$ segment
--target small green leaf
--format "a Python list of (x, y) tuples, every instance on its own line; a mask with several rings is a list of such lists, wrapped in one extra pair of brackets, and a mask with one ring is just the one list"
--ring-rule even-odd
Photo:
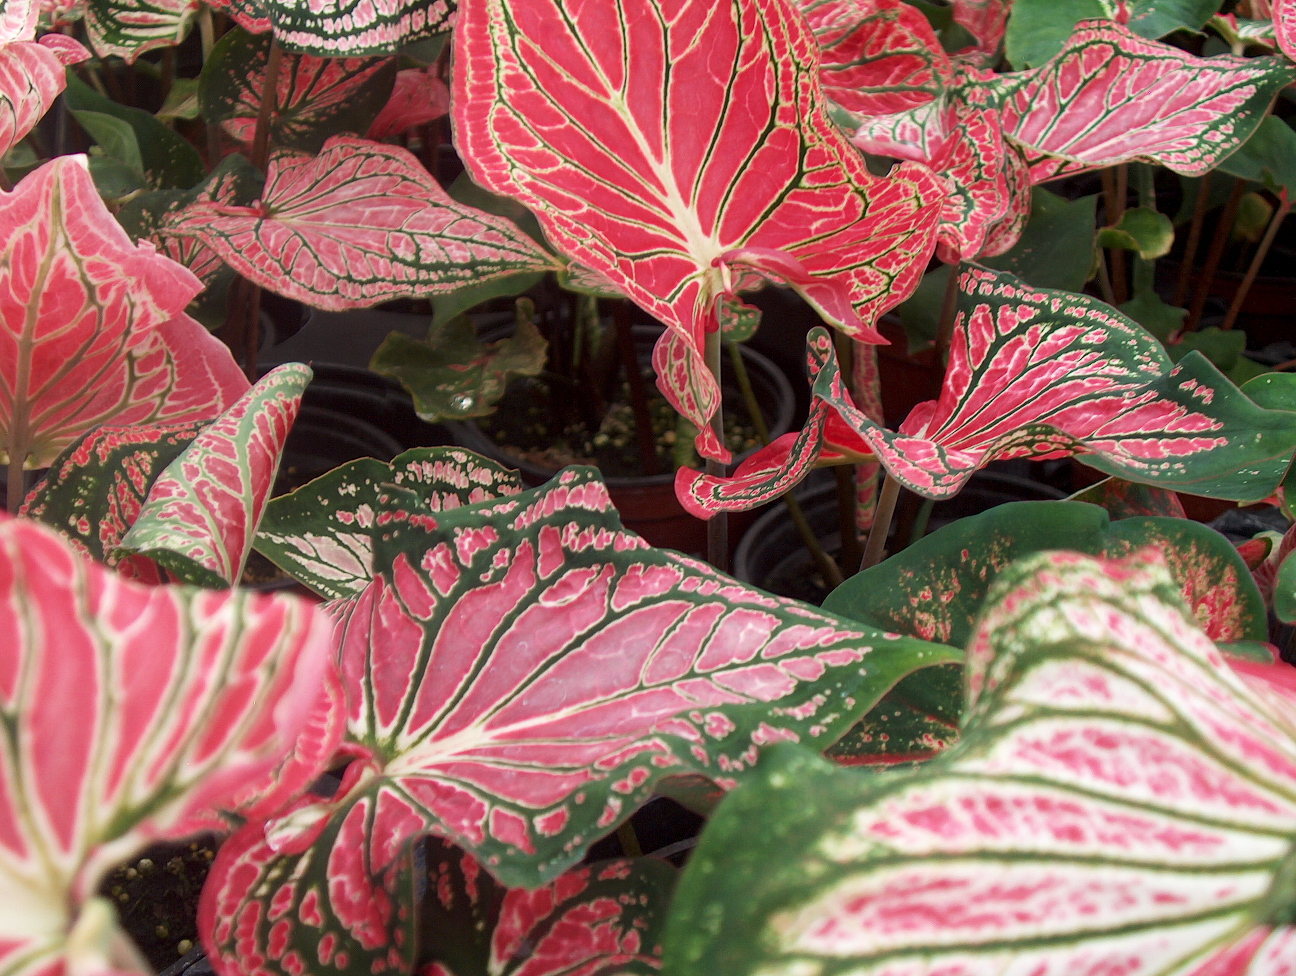
[[(1169, 343), (1172, 336), (1182, 329), (1187, 310), (1167, 304), (1153, 288), (1137, 289), (1133, 298), (1119, 307), (1121, 311), (1136, 321), (1165, 345)], [(1171, 358), (1177, 360), (1172, 350)]]
[(157, 119), (164, 121), (174, 119), (194, 120), (201, 115), (198, 97), (199, 78), (175, 78), (163, 104), (156, 114)]
[(1225, 331), (1215, 327), (1184, 333), (1176, 343), (1167, 346), (1167, 351), (1173, 361), (1177, 362), (1191, 350), (1198, 350), (1223, 372), (1227, 372), (1235, 367), (1246, 345), (1246, 336), (1244, 332), (1231, 330)]
[(369, 366), (373, 371), (399, 380), (412, 395), (418, 415), (427, 422), (483, 416), (492, 412), (512, 376), (537, 376), (544, 368), (548, 344), (531, 323), (522, 323), (510, 338), (489, 344), (478, 341), (471, 321), (464, 315), (445, 323), (432, 325), (425, 340), (418, 340), (399, 332), (392, 332), (373, 355)]
[(522, 272), (504, 277), (489, 279), (479, 284), (469, 285), (448, 293), (433, 297), (433, 313), (432, 328), (437, 329), (466, 312), (492, 299), (516, 296), (528, 291), (544, 280), (543, 272)]
[(1104, 227), (1098, 231), (1097, 242), (1099, 246), (1134, 251), (1148, 261), (1168, 254), (1174, 242), (1174, 228), (1170, 219), (1156, 210), (1144, 207), (1127, 209), (1118, 224), (1112, 227)]
[(129, 123), (112, 115), (93, 111), (75, 111), (71, 113), (107, 155), (143, 178), (144, 165), (135, 132)]
[(897, 307), (897, 312), (908, 339), (908, 351), (911, 355), (934, 345), (939, 329), (939, 320), (944, 297), (953, 265), (942, 265), (923, 276), (911, 297)]
[(761, 321), (761, 310), (736, 298), (724, 298), (719, 302), (717, 309), (722, 337), (725, 341), (746, 342), (756, 333)]
[(146, 189), (143, 173), (108, 155), (91, 154), (88, 161), (89, 169), (97, 190), (102, 198), (109, 201), (118, 200)]
[(1244, 240), (1254, 244), (1260, 241), (1274, 214), (1274, 207), (1259, 193), (1253, 191), (1246, 193), (1240, 198), (1236, 218), (1229, 238), (1234, 241)]

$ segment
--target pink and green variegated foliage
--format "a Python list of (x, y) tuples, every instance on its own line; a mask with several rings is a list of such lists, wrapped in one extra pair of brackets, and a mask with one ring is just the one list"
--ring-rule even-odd
[(92, 430), (62, 452), (53, 462), (48, 473), (26, 498), (17, 514), (41, 522), (60, 532), (72, 548), (81, 555), (117, 569), (122, 576), (153, 584), (163, 582), (155, 563), (145, 557), (118, 558), (116, 550), (141, 511), (153, 483), (207, 425), (205, 420), (188, 422), (120, 427), (105, 425)]
[(218, 0), (211, 5), (224, 10), (242, 27), (253, 33), (271, 31), (284, 49), (324, 57), (352, 57), (391, 54), (402, 45), (449, 30), (453, 24), (458, 0), (393, 0), (379, 4), (366, 0)]
[(444, 841), (430, 840), (425, 850), (427, 887), (421, 944), (432, 959), (419, 971), (427, 976), (590, 976), (603, 973), (647, 976), (660, 970), (660, 932), (676, 872), (668, 862), (646, 858), (597, 862), (568, 872), (549, 884), (534, 891), (504, 887), (495, 882), (474, 858)]
[(35, 35), (39, 6), (34, 0), (6, 0), (0, 12), (0, 158), (25, 137), (43, 116), (66, 86), (65, 66), (84, 60), (90, 55), (77, 41), (61, 35), (37, 41)]
[(1274, 0), (1272, 6), (1273, 28), (1274, 36), (1282, 52), (1289, 58), (1296, 60), (1296, 4), (1291, 0)]
[(248, 387), (226, 347), (181, 312), (202, 285), (186, 269), (155, 253), (151, 244), (134, 245), (104, 207), (82, 157), (60, 157), (29, 174), (12, 192), (0, 193), (0, 367), (0, 435), (6, 460), (25, 458), (29, 467), (46, 467), (66, 446), (95, 425), (171, 423), (217, 416)]
[(145, 556), (168, 571), (179, 582), (219, 588), (237, 584), (275, 480), (284, 446), (313, 372), (304, 364), (290, 363), (271, 371), (223, 414), (205, 428), (155, 480), (140, 511), (113, 553), (117, 558)]
[(1150, 549), (1123, 561), (1102, 561), (1071, 553), (1047, 553), (1018, 564), (1002, 575), (970, 646), (962, 741), (911, 773), (882, 781), (829, 767), (803, 751), (780, 750), (753, 781), (722, 802), (683, 875), (667, 925), (663, 971), (669, 974), (943, 973), (958, 976), (1121, 974), (1125, 976), (1288, 976), (1296, 956), (1296, 721), (1278, 684), (1237, 675), (1190, 619), (1163, 564)]
[(112, 954), (112, 909), (94, 897), (103, 871), (156, 839), (181, 837), (220, 824), (219, 810), (232, 808), (272, 774), (311, 726), (332, 660), (331, 625), (326, 615), (299, 598), (134, 585), (72, 551), (57, 534), (32, 522), (0, 516), (0, 704), (4, 717), (0, 738), (0, 970), (12, 976), (128, 971), (132, 960)]
[(450, 107), (450, 94), (447, 86), (436, 73), (436, 65), (421, 69), (407, 69), (397, 72), (392, 94), (370, 126), (366, 134), (368, 139), (381, 140), (393, 137), (436, 120), (448, 114)]
[(1113, 519), (1121, 519), (1133, 516), (1161, 516), (1173, 518), (1187, 518), (1182, 503), (1175, 492), (1136, 483), (1113, 477), (1109, 477), (1072, 495), (1068, 500), (1085, 502), (1103, 507)]
[(735, 293), (735, 277), (751, 269), (798, 289), (827, 320), (851, 334), (879, 342), (874, 319), (912, 292), (931, 252), (943, 188), (926, 168), (900, 165), (886, 178), (875, 178), (827, 118), (818, 83), (819, 50), (807, 23), (782, 0), (629, 0), (616, 4), (585, 4), (564, 0), (490, 0), (465, 6), (455, 33), (456, 65), (453, 93), (455, 141), (475, 181), (491, 190), (516, 197), (536, 213), (550, 241), (570, 258), (598, 272), (669, 327), (655, 354), (659, 386), (673, 405), (699, 428), (698, 448), (703, 457), (726, 460), (729, 455), (707, 423), (719, 404), (718, 388), (702, 360), (705, 335), (717, 327), (716, 302)]
[(385, 486), (395, 485), (415, 493), (417, 506), (433, 513), (519, 493), (524, 488), (517, 472), (460, 448), (418, 448), (399, 455), (389, 463), (369, 457), (346, 463), (291, 493), (269, 501), (253, 544), (257, 550), (294, 578), (325, 599), (344, 599), (360, 594), (373, 580), (373, 536)]
[(98, 55), (102, 57), (116, 56), (132, 63), (142, 54), (151, 50), (179, 45), (188, 33), (199, 10), (199, 0), (88, 0), (85, 6), (84, 20), (87, 38)]
[[(265, 288), (318, 308), (335, 311), (370, 306), (395, 297), (428, 297), (515, 273), (555, 270), (560, 264), (509, 221), (453, 201), (406, 149), (348, 136), (331, 137), (317, 156), (281, 150), (272, 155), (261, 199), (252, 207), (235, 204), (235, 182), (227, 171), (217, 171), (210, 188), (184, 207), (168, 215), (162, 234), (198, 238), (243, 276)], [(232, 165), (247, 165), (240, 155)]]
[(705, 777), (727, 789), (746, 776), (766, 745), (786, 739), (826, 747), (906, 672), (959, 657), (953, 650), (871, 630), (744, 586), (685, 556), (652, 548), (622, 527), (594, 470), (571, 468), (540, 489), (435, 513), (418, 508), (402, 490), (375, 516), (374, 579), (359, 596), (338, 604), (341, 671), (348, 687), (349, 747), (358, 754), (335, 798), (266, 825), (212, 881), (211, 898), (233, 922), (203, 936), (219, 971), (253, 976), (236, 959), (257, 958), (257, 975), (292, 973), (323, 946), (357, 972), (409, 964), (411, 906), (400, 878), (402, 853), (418, 836), (443, 836), (464, 848), (504, 884), (532, 887), (554, 879), (674, 777)]
[(974, 48), (958, 52), (965, 58), (975, 55), (976, 61), (985, 67), (991, 67), (998, 59), (1004, 39), (1005, 30), (1012, 5), (1011, 0), (952, 0), (953, 20), (967, 30), (976, 41)]
[(891, 477), (922, 496), (939, 500), (956, 494), (977, 469), (998, 458), (1084, 456), (1086, 464), (1108, 473), (1147, 484), (1236, 500), (1255, 501), (1267, 497), (1284, 477), (1296, 448), (1296, 412), (1259, 408), (1195, 351), (1173, 364), (1158, 341), (1128, 317), (1089, 297), (1060, 291), (1031, 289), (1010, 274), (971, 267), (959, 277), (960, 298), (941, 398), (917, 405), (894, 432), (859, 411), (845, 388), (827, 331), (812, 329), (808, 341), (814, 400), (804, 430), (781, 438), (744, 461), (732, 478), (720, 478), (681, 468), (675, 484), (681, 503), (700, 518), (717, 511), (742, 510), (769, 501), (803, 479), (813, 466), (878, 458)]

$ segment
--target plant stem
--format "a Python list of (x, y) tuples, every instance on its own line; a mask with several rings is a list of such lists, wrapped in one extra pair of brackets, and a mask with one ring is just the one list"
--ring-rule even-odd
[[(838, 516), (838, 522), (841, 545), (839, 556), (842, 567), (852, 567), (858, 565), (861, 557), (858, 523), (857, 492), (854, 466), (836, 466), (834, 470)], [(859, 399), (854, 388), (854, 342), (843, 333), (834, 331), (833, 340), (841, 374), (846, 379), (847, 392), (858, 405)]]
[(1196, 331), (1217, 270), (1232, 229), (1240, 202), (1246, 188), (1245, 180), (1235, 179), (1233, 187), (1223, 212), (1201, 273), (1185, 325), (1185, 331)]
[(889, 531), (900, 489), (900, 484), (888, 471), (879, 495), (877, 511), (872, 529), (869, 535), (860, 569), (865, 570), (879, 563), (883, 557)]
[(1276, 210), (1256, 251), (1244, 277), (1229, 307), (1222, 329), (1230, 330), (1236, 322), (1248, 293), (1263, 263), (1281, 225), (1291, 210), (1291, 203), (1288, 198), (1287, 191), (1282, 189), (1279, 206)]
[(1188, 297), (1188, 287), (1191, 273), (1200, 241), (1209, 195), (1210, 179), (1211, 173), (1207, 172), (1201, 177), (1195, 202), (1189, 230), (1176, 287), (1173, 304), (1182, 308)]
[(277, 109), (277, 78), (282, 58), (282, 50), (272, 33), (261, 95), (261, 99), (250, 160), (254, 168), (264, 173), (269, 152), (272, 118)]
[[(782, 495), (782, 499), (804, 545), (830, 588), (835, 588), (843, 582), (842, 572), (834, 560), (830, 558), (820, 545), (799, 503), (791, 490)], [(726, 341), (730, 360), (750, 418), (762, 447), (770, 442), (768, 427), (754, 392), (738, 342)]]
[[(728, 571), (728, 527), (727, 514), (721, 511), (707, 521), (707, 561), (714, 567), (723, 572)], [(721, 390), (722, 368), (721, 348), (722, 340), (717, 320), (715, 329), (705, 335), (705, 361), (716, 383), (717, 393)], [(722, 397), (718, 395), (715, 412), (711, 419), (711, 425), (719, 444), (724, 445), (723, 405)], [(716, 477), (723, 477), (727, 474), (726, 467), (723, 463), (713, 459), (707, 459), (705, 465), (706, 473)]]
[[(1111, 253), (1111, 265), (1113, 292), (1117, 300), (1116, 304), (1123, 304), (1130, 296), (1126, 255), (1123, 251), (1113, 249)], [(1128, 191), (1128, 171), (1126, 163), (1116, 167), (1115, 184), (1115, 212), (1111, 219), (1112, 224), (1118, 224), (1124, 216)]]
[(7, 470), (7, 491), (6, 510), (11, 514), (16, 515), (22, 503), (24, 496), (26, 451), (12, 450)]
[[(646, 391), (633, 338), (627, 299), (613, 302), (613, 316), (620, 356), (630, 390), (632, 408), (635, 420), (636, 436), (642, 474), (646, 476), (659, 474), (655, 439)], [(578, 335), (582, 326), (578, 322), (577, 329)]]
[(938, 364), (945, 362), (952, 336), (959, 294), (958, 283), (962, 263), (950, 266), (950, 275), (943, 296), (938, 322), (938, 328), (936, 340), (936, 354)]
[(1097, 256), (1098, 276), (1100, 288), (1105, 302), (1113, 307), (1117, 305), (1107, 267), (1106, 256), (1103, 249), (1099, 247)]
[(643, 852), (632, 824), (628, 819), (617, 828), (616, 834), (622, 848), (623, 853), (626, 857), (635, 858), (643, 856)]
[[(211, 8), (204, 3), (199, 6), (198, 21), (203, 65), (206, 65), (210, 58), (215, 42), (215, 33)], [(220, 156), (219, 138), (217, 125), (204, 119), (204, 125), (209, 167), (214, 168), (218, 163)]]

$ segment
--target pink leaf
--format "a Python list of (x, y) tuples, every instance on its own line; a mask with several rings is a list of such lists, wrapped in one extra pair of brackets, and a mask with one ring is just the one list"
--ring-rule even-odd
[(53, 52), (63, 65), (73, 65), (91, 58), (91, 52), (73, 38), (61, 33), (49, 33), (41, 36), (38, 41), (40, 45)]
[(150, 244), (134, 245), (104, 207), (81, 157), (60, 157), (28, 175), (11, 193), (0, 194), (0, 403), (0, 426), (6, 455), (26, 457), (29, 468), (47, 466), (64, 447), (96, 424), (158, 423), (212, 418), (248, 387), (225, 346), (180, 312), (201, 285), (187, 270), (156, 253)]
[[(93, 894), (103, 871), (155, 839), (180, 837), (211, 825), (215, 812), (283, 760), (314, 710), (332, 653), (331, 624), (325, 615), (299, 598), (138, 586), (74, 554), (54, 533), (33, 523), (4, 517), (0, 524), (0, 703), (5, 716), (0, 774), (0, 901), (0, 968), (15, 975), (54, 970), (64, 951), (69, 928)], [(108, 959), (80, 959), (78, 963), (104, 966)]]
[(0, 45), (34, 40), (40, 9), (39, 3), (34, 0), (7, 0), (0, 10)]
[[(819, 69), (817, 46), (804, 20), (778, 0), (749, 0), (717, 6), (708, 0), (635, 0), (619, 5), (493, 0), (464, 7), (456, 33), (455, 140), (475, 181), (494, 191), (514, 196), (536, 213), (549, 239), (574, 261), (600, 272), (683, 340), (668, 357), (677, 364), (689, 356), (695, 362), (657, 375), (664, 394), (704, 432), (717, 398), (701, 357), (705, 333), (715, 327), (715, 303), (735, 290), (724, 255), (741, 248), (783, 251), (821, 281), (836, 280), (852, 306), (851, 316), (833, 324), (854, 335), (872, 327), (875, 317), (911, 293), (931, 250), (941, 187), (927, 170), (902, 166), (885, 179), (873, 177), (826, 117), (815, 79)], [(698, 445), (705, 457), (725, 457), (719, 442), (707, 438)]]
[(993, 66), (985, 62), (995, 60), (999, 53), (1013, 0), (952, 0), (954, 22), (964, 27), (976, 41), (975, 52), (982, 56), (982, 65)]
[(346, 136), (328, 139), (318, 157), (284, 150), (272, 156), (260, 205), (243, 207), (231, 203), (230, 181), (216, 181), (216, 187), (170, 217), (162, 233), (199, 238), (239, 273), (268, 289), (322, 309), (335, 310), (370, 306), (391, 298), (429, 296), (516, 272), (553, 270), (557, 263), (508, 221), (453, 201), (407, 150)]
[(1282, 52), (1289, 58), (1296, 60), (1296, 0), (1273, 0), (1272, 11), (1274, 35)]
[(57, 53), (45, 45), (34, 42), (13, 42), (0, 47), (0, 156), (6, 153), (32, 130), (66, 86), (64, 66)]
[(440, 118), (450, 111), (450, 95), (448, 87), (435, 73), (435, 65), (422, 69), (408, 69), (397, 72), (395, 87), (390, 99), (368, 129), (367, 139), (380, 140), (397, 135)]

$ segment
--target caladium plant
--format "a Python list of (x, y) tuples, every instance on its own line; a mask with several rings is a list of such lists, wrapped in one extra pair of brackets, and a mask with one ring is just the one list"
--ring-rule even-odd
[(1021, 562), (1001, 575), (970, 646), (963, 741), (912, 773), (880, 781), (833, 769), (799, 750), (770, 758), (752, 785), (741, 788), (720, 807), (681, 881), (666, 931), (665, 973), (948, 971), (972, 976), (1009, 971), (1233, 974), (1271, 976), (1287, 972), (1296, 953), (1292, 875), (1296, 836), (1296, 727), (1283, 685), (1235, 673), (1191, 621), (1163, 564), (1147, 550), (1120, 562), (1052, 552)]
[(748, 458), (728, 480), (683, 469), (676, 476), (680, 502), (696, 514), (747, 508), (770, 499), (800, 481), (814, 465), (877, 458), (893, 479), (923, 496), (938, 499), (954, 495), (977, 468), (997, 458), (1083, 455), (1087, 464), (1112, 474), (1217, 497), (1259, 501), (1270, 494), (1287, 472), (1296, 438), (1292, 412), (1258, 408), (1197, 352), (1173, 364), (1158, 341), (1129, 318), (1086, 296), (1027, 287), (1010, 274), (972, 267), (959, 276), (959, 306), (942, 397), (918, 405), (894, 432), (861, 413), (844, 388), (830, 340), (822, 329), (811, 331), (809, 346), (814, 402), (806, 427)]
[(76, 40), (60, 35), (47, 35), (39, 41), (35, 37), (39, 7), (37, 0), (7, 0), (0, 15), (0, 158), (8, 153), (39, 121), (65, 86), (65, 66), (86, 59), (90, 54)]

